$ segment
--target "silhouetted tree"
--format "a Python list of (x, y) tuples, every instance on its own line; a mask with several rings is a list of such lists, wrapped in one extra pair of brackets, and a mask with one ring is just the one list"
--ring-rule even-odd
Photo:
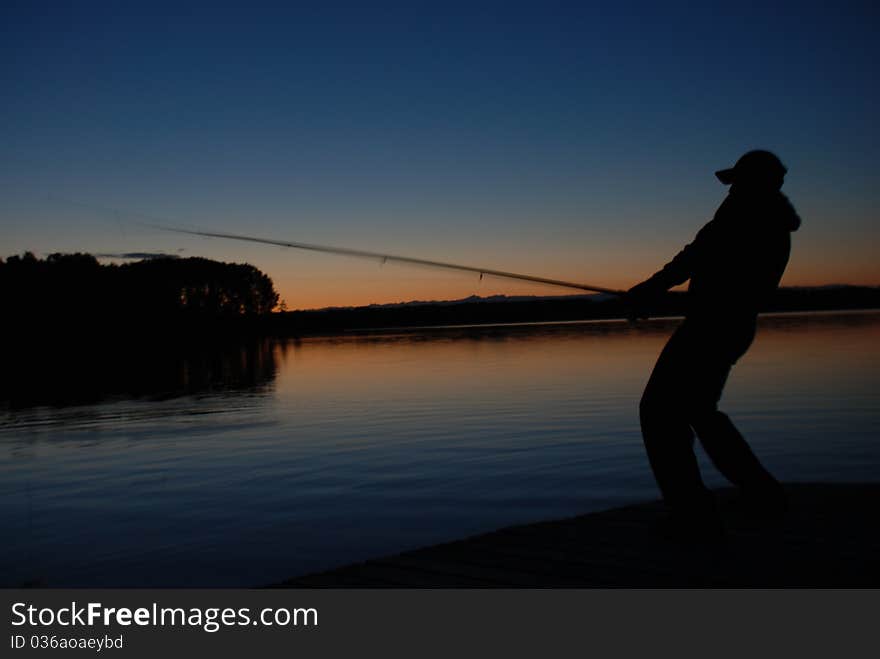
[(93, 255), (80, 253), (70, 254), (54, 253), (42, 261), (29, 252), (21, 256), (15, 255), (0, 261), (0, 301), (8, 317), (21, 319), (71, 316), (79, 323), (94, 319), (109, 319), (128, 316), (151, 317), (173, 315), (253, 315), (269, 313), (277, 306), (279, 297), (270, 278), (255, 267), (247, 264), (224, 263), (202, 258), (156, 258), (120, 265), (101, 265)]

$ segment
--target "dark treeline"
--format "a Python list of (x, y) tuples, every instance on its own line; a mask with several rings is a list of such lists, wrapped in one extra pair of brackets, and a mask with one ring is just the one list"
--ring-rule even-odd
[(4, 363), (0, 384), (0, 409), (26, 408), (35, 405), (61, 405), (90, 403), (112, 398), (163, 398), (240, 388), (253, 389), (271, 384), (275, 375), (274, 342), (258, 336), (259, 322), (277, 305), (278, 297), (270, 278), (251, 265), (223, 263), (201, 258), (155, 258), (119, 265), (103, 265), (89, 254), (54, 254), (42, 260), (27, 254), (0, 261), (0, 301), (4, 310), (0, 324), (0, 362)]
[(279, 298), (271, 279), (252, 265), (217, 262), (202, 258), (153, 258), (130, 263), (102, 265), (94, 256), (87, 254), (53, 254), (44, 259), (38, 259), (29, 253), (22, 256), (12, 256), (0, 262), (0, 300), (5, 312), (4, 324), (28, 328), (62, 321), (68, 329), (83, 328), (97, 330), (104, 326), (118, 329), (126, 320), (173, 321), (224, 316), (254, 316), (268, 313), (276, 307)]

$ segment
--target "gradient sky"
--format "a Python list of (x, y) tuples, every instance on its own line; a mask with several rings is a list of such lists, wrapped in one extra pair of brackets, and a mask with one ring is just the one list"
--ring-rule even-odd
[(712, 174), (755, 146), (775, 150), (790, 168), (786, 189), (803, 218), (784, 283), (794, 285), (837, 283), (879, 284), (877, 210), (880, 206), (877, 8), (871, 3), (774, 3), (544, 2), (527, 3), (204, 3), (4, 3), (0, 13), (0, 253), (160, 251), (253, 263), (271, 276), (290, 308), (496, 294), (553, 294), (564, 290), (275, 248), (165, 234), (135, 225), (133, 217), (70, 204), (64, 199), (141, 213), (193, 227), (392, 252), (624, 288), (657, 270), (709, 219), (727, 191)]

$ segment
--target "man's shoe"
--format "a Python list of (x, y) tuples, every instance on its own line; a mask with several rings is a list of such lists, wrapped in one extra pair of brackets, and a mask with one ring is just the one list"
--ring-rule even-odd
[(776, 480), (755, 484), (746, 485), (741, 488), (741, 498), (749, 514), (760, 519), (780, 519), (786, 515), (789, 509), (788, 500), (783, 488)]

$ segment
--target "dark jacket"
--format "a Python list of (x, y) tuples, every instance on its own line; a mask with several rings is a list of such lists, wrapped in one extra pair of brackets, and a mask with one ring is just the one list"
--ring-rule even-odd
[(777, 287), (787, 264), (790, 252), (790, 233), (800, 227), (800, 219), (786, 196), (779, 191), (765, 192), (739, 191), (733, 187), (713, 218), (679, 254), (648, 281), (664, 290), (689, 280), (687, 319), (738, 325), (749, 323), (753, 325), (758, 312), (764, 307)]

